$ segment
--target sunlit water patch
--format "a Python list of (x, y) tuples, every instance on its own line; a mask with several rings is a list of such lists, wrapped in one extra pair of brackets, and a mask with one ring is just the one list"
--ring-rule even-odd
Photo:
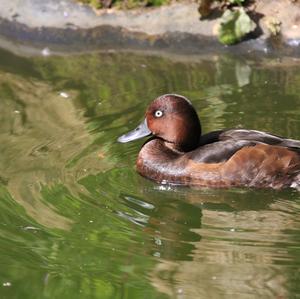
[(0, 246), (0, 298), (211, 298), (296, 298), (299, 293), (300, 233), (300, 198), (298, 192), (290, 190), (283, 191), (238, 189), (226, 190), (195, 189), (157, 184), (139, 176), (134, 167), (136, 157), (143, 141), (125, 144), (116, 143), (117, 137), (135, 127), (143, 118), (145, 109), (150, 101), (160, 94), (172, 92), (182, 94), (191, 99), (201, 118), (205, 132), (226, 127), (245, 127), (268, 131), (300, 140), (300, 69), (297, 63), (288, 59), (261, 61), (226, 56), (185, 60), (129, 54), (104, 53), (63, 57), (43, 57), (23, 58), (1, 51), (0, 66)]

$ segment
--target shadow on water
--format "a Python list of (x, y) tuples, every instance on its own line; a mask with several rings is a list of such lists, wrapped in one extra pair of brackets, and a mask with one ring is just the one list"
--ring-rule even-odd
[(136, 156), (143, 141), (126, 144), (116, 144), (116, 138), (139, 123), (149, 102), (158, 95), (172, 92), (183, 94), (191, 99), (199, 113), (205, 131), (228, 127), (246, 127), (269, 131), (299, 139), (299, 115), (300, 69), (293, 62), (273, 60), (264, 61), (226, 56), (176, 60), (168, 58), (125, 53), (97, 53), (85, 55), (22, 58), (0, 50), (0, 202), (1, 206), (0, 235), (0, 298), (219, 298), (294, 297), (299, 293), (300, 231), (299, 212), (300, 208), (299, 193), (289, 190), (282, 191), (241, 189), (219, 190), (181, 188), (155, 184), (139, 176), (134, 169)]

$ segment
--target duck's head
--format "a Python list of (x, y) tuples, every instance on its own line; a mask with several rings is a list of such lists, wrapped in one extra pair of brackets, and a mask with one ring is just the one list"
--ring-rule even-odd
[(183, 151), (189, 151), (194, 149), (198, 146), (201, 133), (201, 127), (199, 119), (195, 110), (189, 100), (182, 96), (174, 94), (167, 94), (159, 97), (152, 102), (146, 110), (145, 119), (136, 129), (118, 138), (118, 141), (124, 143), (141, 138), (146, 136), (153, 135), (164, 140), (165, 141), (172, 144), (176, 149)]

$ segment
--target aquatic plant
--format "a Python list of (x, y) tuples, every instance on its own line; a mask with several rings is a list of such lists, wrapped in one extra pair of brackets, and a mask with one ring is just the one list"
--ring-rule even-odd
[(251, 32), (255, 31), (256, 26), (255, 22), (251, 19), (245, 7), (249, 1), (245, 0), (200, 0), (199, 8), (199, 12), (202, 18), (207, 18), (216, 10), (223, 12), (220, 21), (218, 31), (218, 37), (220, 42), (226, 45), (234, 44), (240, 41), (248, 35)]

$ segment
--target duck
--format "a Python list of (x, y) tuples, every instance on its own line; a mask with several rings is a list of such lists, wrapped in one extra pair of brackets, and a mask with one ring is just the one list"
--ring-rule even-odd
[(163, 184), (216, 188), (244, 187), (280, 189), (285, 188), (295, 188), (300, 190), (300, 140), (289, 139), (261, 131), (244, 129), (225, 129), (202, 134), (201, 125), (198, 115), (191, 102), (185, 96), (174, 94), (165, 94), (155, 99), (148, 107), (145, 114), (145, 118), (140, 125), (133, 130), (119, 137), (118, 142), (125, 143), (148, 136), (151, 137), (143, 144), (136, 161), (136, 169), (141, 175), (158, 183)]

